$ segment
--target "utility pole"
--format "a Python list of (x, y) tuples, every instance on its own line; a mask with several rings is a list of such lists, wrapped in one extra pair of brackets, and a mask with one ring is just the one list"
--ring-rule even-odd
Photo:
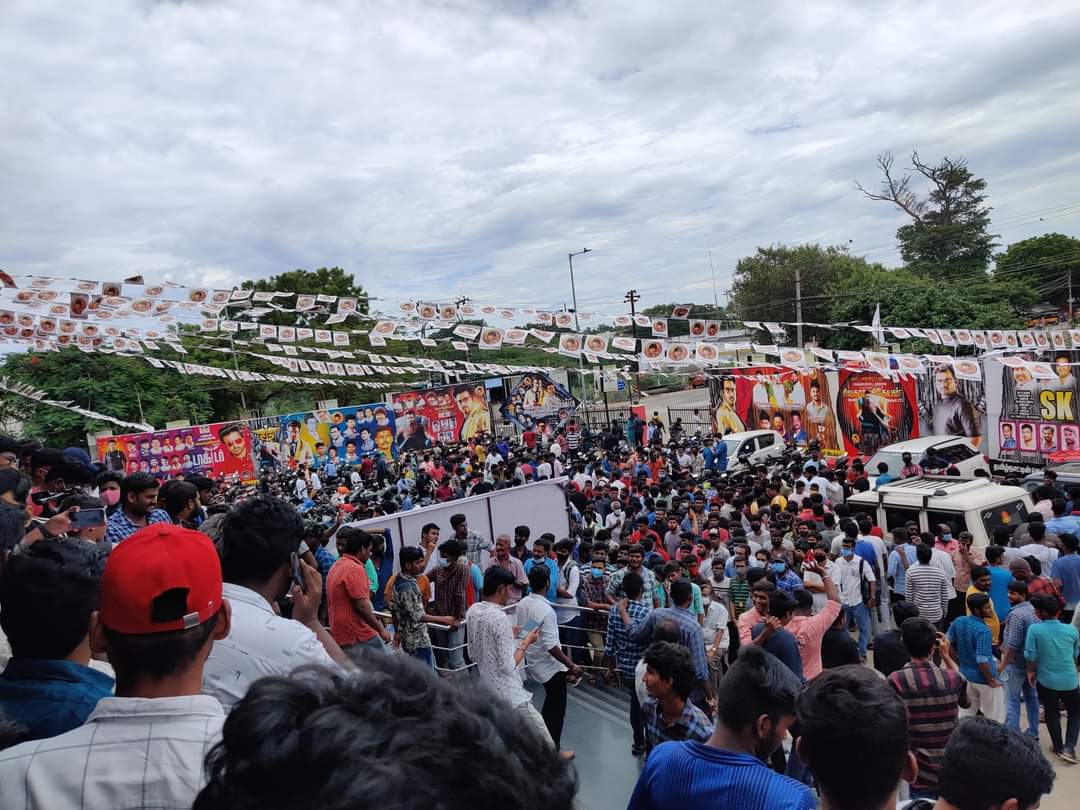
[[(583, 255), (592, 251), (586, 247), (580, 251), (568, 253), (568, 259), (569, 263), (573, 309), (574, 314), (575, 330), (580, 337), (581, 333), (578, 316), (578, 307), (576, 299), (576, 291), (573, 267), (573, 257), (577, 255)], [(579, 363), (579, 377), (581, 388), (583, 402), (587, 408), (588, 399), (583, 367), (583, 356), (580, 351), (578, 355)]]
[(1074, 309), (1073, 308), (1074, 299), (1073, 296), (1073, 271), (1071, 266), (1068, 271), (1068, 320), (1070, 327), (1072, 326)]
[(714, 296), (714, 308), (719, 311), (717, 280), (714, 267), (711, 250), (709, 250), (708, 255), (710, 266)]
[[(239, 372), (237, 357), (235, 347), (235, 342), (231, 332), (230, 335), (230, 346), (234, 367), (234, 371)], [(247, 409), (246, 400), (243, 389), (243, 381), (239, 381), (239, 391), (244, 418), (247, 418)]]
[[(471, 303), (472, 299), (468, 297), (463, 296), (455, 300), (455, 305), (459, 308), (467, 303)], [(464, 341), (466, 347), (465, 351), (466, 355), (466, 362), (469, 362), (470, 358), (469, 356), (468, 341)], [(460, 314), (459, 317), (460, 320)]]
[(795, 271), (795, 297), (797, 330), (797, 345), (800, 350), (804, 347), (803, 339), (801, 282), (801, 268), (796, 264)]
[[(637, 326), (635, 319), (636, 313), (635, 304), (641, 297), (634, 288), (626, 293), (623, 301), (629, 303), (631, 315), (632, 335), (635, 341), (635, 349), (638, 337)], [(634, 385), (639, 383), (639, 379), (636, 375), (640, 373), (640, 361), (635, 357), (634, 365), (635, 369), (635, 377), (630, 387), (630, 405), (634, 406), (634, 396), (633, 389)]]

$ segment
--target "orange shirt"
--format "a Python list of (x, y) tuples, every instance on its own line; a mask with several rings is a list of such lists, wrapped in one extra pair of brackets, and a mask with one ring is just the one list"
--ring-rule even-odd
[(375, 632), (361, 617), (354, 607), (353, 600), (360, 599), (370, 599), (371, 595), (370, 581), (364, 566), (355, 556), (345, 554), (333, 565), (327, 577), (328, 613), (331, 634), (337, 643), (343, 647), (361, 642), (365, 642), (376, 636)]
[[(425, 605), (430, 601), (431, 593), (430, 582), (427, 576), (422, 574), (415, 577), (420, 592)], [(389, 604), (393, 591), (394, 584), (396, 581), (397, 574), (395, 572), (388, 580), (384, 589), (384, 597), (386, 604)]]

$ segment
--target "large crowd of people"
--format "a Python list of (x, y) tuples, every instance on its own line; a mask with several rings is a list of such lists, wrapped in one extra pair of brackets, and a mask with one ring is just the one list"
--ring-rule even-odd
[[(586, 680), (599, 689), (626, 690), (632, 734), (625, 753), (643, 761), (630, 808), (675, 808), (699, 802), (742, 808), (892, 808), (1032, 808), (1051, 789), (1055, 773), (1038, 748), (1042, 714), (1053, 753), (1064, 767), (1075, 765), (1080, 723), (1080, 554), (1080, 492), (1061, 486), (1049, 470), (1025, 522), (996, 530), (991, 545), (977, 549), (963, 526), (882, 525), (846, 501), (876, 477), (859, 460), (827, 459), (813, 445), (766, 468), (729, 459), (721, 436), (692, 436), (656, 417), (592, 432), (569, 420), (560, 429), (407, 450), (396, 458), (267, 467), (256, 487), (196, 476), (167, 479), (104, 470), (79, 448), (52, 449), (30, 439), (0, 438), (0, 809), (89, 807), (252, 808), (393, 806), (571, 808), (578, 780), (562, 740), (569, 690)], [(537, 534), (526, 524), (492, 537), (453, 509), (452, 501), (546, 479), (564, 479), (569, 517), (565, 534)], [(449, 503), (447, 525), (431, 521), (395, 546), (355, 522)], [(919, 459), (906, 459), (902, 475), (922, 475)]]

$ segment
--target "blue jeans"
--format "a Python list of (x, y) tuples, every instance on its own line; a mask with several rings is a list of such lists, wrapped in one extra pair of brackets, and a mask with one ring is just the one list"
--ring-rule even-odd
[(428, 647), (419, 647), (408, 653), (412, 657), (426, 664), (429, 668), (434, 669), (435, 665), (432, 648)]
[(853, 617), (859, 632), (858, 644), (859, 654), (865, 659), (871, 631), (870, 624), (870, 613), (868, 607), (861, 603), (853, 606), (844, 605), (842, 609), (845, 620), (845, 624), (849, 623)]
[(1021, 732), (1020, 716), (1022, 703), (1026, 709), (1028, 728), (1025, 735), (1038, 741), (1039, 731), (1039, 702), (1036, 690), (1027, 680), (1025, 669), (1010, 664), (1008, 668), (1008, 678), (1004, 684), (1006, 703), (1006, 711), (1005, 726)]

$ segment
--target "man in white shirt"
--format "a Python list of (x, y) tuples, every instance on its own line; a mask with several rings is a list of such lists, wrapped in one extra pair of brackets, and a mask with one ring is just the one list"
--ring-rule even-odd
[(517, 668), (522, 662), (528, 648), (539, 639), (540, 631), (538, 626), (526, 632), (519, 644), (516, 640), (511, 622), (504, 610), (511, 595), (514, 584), (514, 575), (506, 569), (497, 566), (489, 568), (485, 574), (482, 590), (482, 599), (468, 608), (466, 615), (469, 654), (481, 679), (497, 697), (516, 709), (524, 721), (543, 739), (553, 745), (549, 732), (542, 716), (533, 706), (530, 693), (523, 687)]
[(726, 599), (714, 593), (712, 584), (705, 582), (700, 585), (704, 611), (702, 631), (709, 671), (709, 676), (715, 690), (718, 686), (724, 671), (724, 665), (730, 645), (728, 626), (730, 615), (725, 603)]
[[(556, 748), (560, 748), (567, 701), (567, 672), (572, 679), (581, 677), (581, 669), (570, 660), (559, 645), (559, 630), (555, 612), (544, 596), (549, 586), (550, 572), (547, 566), (534, 566), (528, 574), (530, 594), (518, 603), (515, 614), (515, 623), (527, 633), (535, 628), (539, 630), (539, 641), (528, 648), (525, 655), (526, 671), (528, 678), (544, 686), (545, 698), (541, 713), (546, 727)], [(562, 756), (567, 759), (573, 758), (574, 751), (561, 751)]]
[[(317, 617), (322, 593), (322, 575), (297, 557), (304, 522), (290, 504), (264, 495), (241, 503), (227, 515), (222, 532), (221, 551), (225, 593), (232, 605), (232, 621), (229, 635), (216, 645), (208, 658), (203, 677), (203, 692), (218, 699), (227, 711), (243, 697), (252, 682), (268, 675), (287, 675), (306, 663), (331, 667), (352, 665)], [(275, 613), (271, 605), (288, 594), (293, 598), (293, 619), (286, 619)], [(304, 589), (294, 582), (294, 559), (296, 575), (303, 577)]]
[[(870, 610), (874, 603), (877, 581), (871, 566), (854, 552), (856, 539), (847, 534), (842, 541), (840, 558), (836, 562), (836, 570), (839, 577), (840, 599), (846, 623), (854, 617), (859, 633), (858, 642), (860, 656), (864, 661), (871, 635), (870, 618)], [(863, 582), (868, 583), (869, 601), (863, 595)]]
[(116, 696), (102, 698), (83, 725), (55, 737), (31, 741), (0, 752), (0, 806), (25, 810), (54, 810), (73, 807), (190, 808), (205, 780), (203, 766), (206, 753), (220, 738), (225, 713), (217, 700), (199, 693), (204, 664), (212, 646), (230, 632), (230, 605), (223, 597), (221, 568), (217, 552), (207, 536), (174, 524), (153, 524), (133, 534), (111, 552), (102, 577), (100, 606), (90, 619), (90, 645), (95, 654), (107, 653), (117, 675)]
[(610, 532), (612, 542), (617, 545), (620, 541), (621, 535), (625, 518), (621, 502), (617, 498), (612, 500), (611, 505), (611, 510), (605, 519), (605, 527)]
[(308, 498), (308, 487), (303, 468), (301, 468), (294, 483), (294, 493), (297, 499), (302, 501)]
[(536, 466), (536, 472), (538, 480), (542, 480), (551, 479), (553, 476), (553, 466), (546, 458)]

